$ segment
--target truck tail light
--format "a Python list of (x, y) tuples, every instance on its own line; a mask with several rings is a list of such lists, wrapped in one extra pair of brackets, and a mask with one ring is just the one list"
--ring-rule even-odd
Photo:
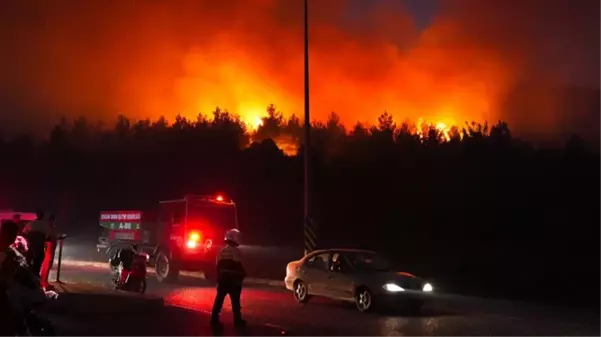
[(187, 248), (192, 249), (193, 249), (197, 248), (200, 243), (202, 239), (202, 235), (201, 232), (195, 231), (194, 231), (189, 234), (188, 239), (186, 244)]

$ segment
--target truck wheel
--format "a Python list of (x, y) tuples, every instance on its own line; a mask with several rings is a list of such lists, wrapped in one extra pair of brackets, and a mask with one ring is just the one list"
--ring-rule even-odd
[(158, 282), (176, 282), (179, 275), (179, 269), (174, 262), (170, 259), (168, 255), (163, 252), (159, 252), (156, 259), (155, 266), (155, 270)]
[(216, 267), (207, 264), (207, 265), (204, 266), (202, 271), (203, 271), (205, 279), (208, 281), (212, 282), (216, 282), (217, 275), (216, 274)]

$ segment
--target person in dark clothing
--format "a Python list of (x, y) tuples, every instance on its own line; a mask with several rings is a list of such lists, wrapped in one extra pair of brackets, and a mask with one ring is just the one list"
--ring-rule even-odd
[(8, 276), (14, 270), (17, 265), (14, 258), (14, 253), (10, 247), (13, 243), (14, 244), (19, 231), (18, 225), (13, 221), (3, 221), (0, 227), (0, 283), (4, 283), (9, 277)]
[(17, 213), (16, 212), (13, 216), (12, 220), (17, 224), (20, 230), (21, 232), (23, 228), (23, 227), (21, 219), (21, 214)]
[(0, 314), (0, 336), (15, 336), (16, 331), (15, 318), (13, 309), (7, 291), (14, 272), (18, 266), (13, 252), (9, 245), (14, 243), (19, 231), (18, 225), (13, 221), (4, 221), (0, 226)]
[(240, 232), (236, 229), (232, 229), (227, 232), (225, 238), (226, 245), (219, 253), (217, 260), (217, 293), (214, 302), (211, 319), (211, 325), (217, 327), (221, 326), (219, 316), (226, 296), (229, 295), (231, 303), (235, 326), (246, 326), (246, 322), (242, 319), (240, 298), (242, 290), (242, 284), (246, 274), (243, 266), (241, 262), (241, 253), (239, 248), (240, 240)]
[(52, 230), (49, 223), (44, 220), (44, 211), (39, 211), (35, 213), (37, 219), (27, 224), (24, 230), (24, 234), (28, 241), (29, 249), (27, 259), (32, 271), (37, 275), (40, 275), (41, 270), (45, 255), (45, 249), (46, 241), (52, 237)]

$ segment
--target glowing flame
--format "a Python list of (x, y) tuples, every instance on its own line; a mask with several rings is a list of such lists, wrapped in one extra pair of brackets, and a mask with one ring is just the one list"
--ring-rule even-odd
[(281, 136), (274, 140), (274, 141), (279, 149), (287, 156), (294, 156), (298, 154), (298, 150), (299, 148), (298, 144), (294, 140), (289, 137), (283, 136)]
[(416, 133), (422, 141), (426, 136), (424, 133), (427, 133), (430, 128), (433, 127), (439, 132), (441, 136), (444, 141), (450, 141), (450, 135), (451, 127), (446, 123), (442, 121), (434, 122), (435, 123), (425, 121), (421, 117), (416, 124), (417, 129)]

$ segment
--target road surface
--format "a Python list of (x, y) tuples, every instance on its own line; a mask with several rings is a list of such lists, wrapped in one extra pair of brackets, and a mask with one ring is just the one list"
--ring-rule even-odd
[[(251, 246), (241, 245), (246, 270), (249, 276), (276, 279), (282, 280), (284, 278), (286, 266), (288, 262), (301, 258), (303, 254), (303, 250), (279, 247)], [(68, 259), (82, 261), (107, 261), (107, 257), (103, 254), (97, 252), (96, 247), (96, 242), (92, 240), (73, 237), (70, 237), (65, 240), (63, 250), (63, 258)], [(266, 260), (270, 261), (266, 264)]]
[[(595, 312), (539, 307), (512, 302), (493, 301), (463, 297), (443, 296), (428, 304), (418, 316), (389, 313), (385, 314), (361, 314), (351, 306), (324, 299), (314, 299), (306, 305), (297, 304), (290, 293), (280, 287), (246, 287), (243, 294), (243, 313), (248, 321), (258, 324), (264, 324), (280, 327), (288, 331), (290, 335), (427, 335), (588, 335), (599, 335), (599, 311)], [(147, 293), (163, 297), (166, 304), (209, 313), (214, 295), (214, 287), (201, 279), (193, 277), (181, 277), (177, 285), (159, 284), (151, 273)], [(99, 284), (110, 287), (110, 276), (107, 268), (64, 266), (61, 272), (61, 280), (66, 281)], [(226, 302), (222, 320), (227, 323), (232, 321), (230, 307)]]

